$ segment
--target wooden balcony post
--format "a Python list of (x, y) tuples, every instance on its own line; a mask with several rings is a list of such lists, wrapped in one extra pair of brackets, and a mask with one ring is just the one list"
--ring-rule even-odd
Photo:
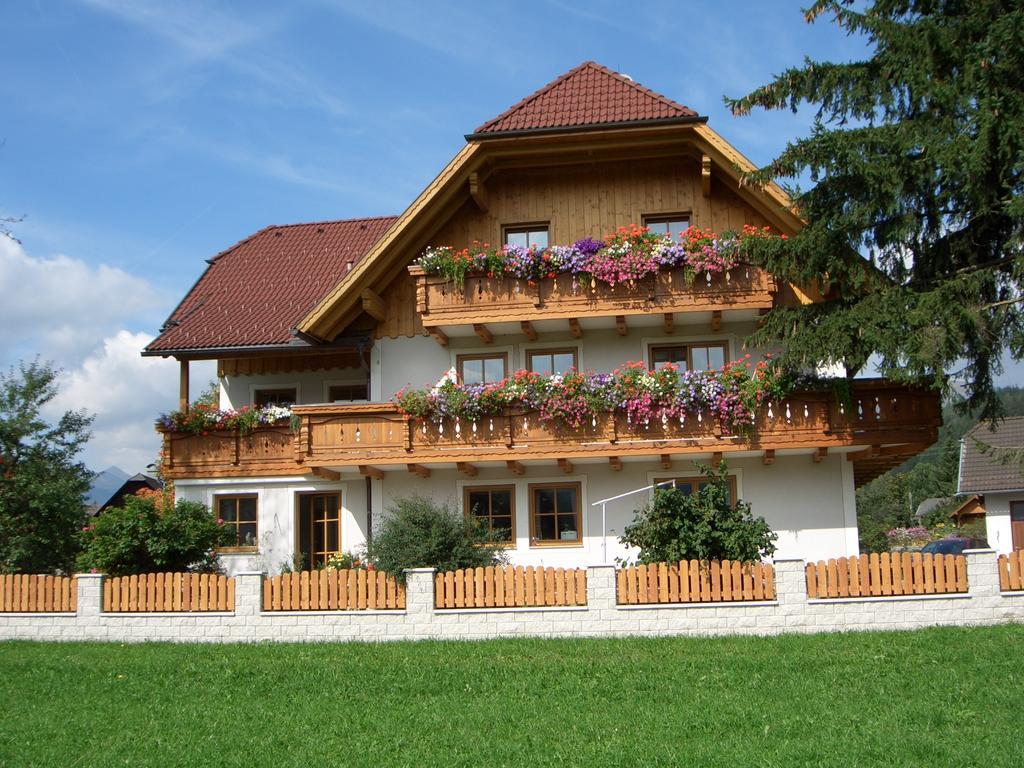
[(179, 359), (179, 411), (186, 413), (189, 408), (189, 361), (186, 359)]

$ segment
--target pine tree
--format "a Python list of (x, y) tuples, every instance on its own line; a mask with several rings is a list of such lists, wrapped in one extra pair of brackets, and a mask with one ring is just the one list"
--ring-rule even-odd
[(849, 34), (863, 36), (872, 51), (864, 60), (841, 63), (806, 60), (745, 97), (725, 100), (736, 116), (758, 108), (795, 110), (804, 103), (818, 107), (810, 134), (789, 144), (777, 158), (745, 179), (750, 184), (811, 178), (813, 187), (791, 191), (806, 226), (796, 238), (761, 245), (758, 254), (768, 269), (800, 284), (820, 286), (826, 302), (772, 311), (751, 343), (783, 342), (782, 364), (804, 369), (830, 361), (844, 362), (850, 371), (862, 370), (873, 353), (880, 357), (880, 373), (896, 380), (926, 380), (942, 386), (951, 372), (966, 394), (965, 407), (989, 418), (1000, 413), (993, 380), (1007, 349), (1016, 361), (1024, 355), (1024, 317), (1021, 305), (1024, 147), (1024, 4), (1019, 0), (876, 0), (860, 11), (851, 0), (817, 0), (806, 13), (808, 23), (828, 15)]

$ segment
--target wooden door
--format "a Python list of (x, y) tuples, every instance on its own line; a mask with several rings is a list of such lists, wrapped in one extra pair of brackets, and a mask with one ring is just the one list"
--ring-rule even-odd
[(1012, 545), (1014, 550), (1020, 550), (1024, 549), (1024, 501), (1017, 501), (1015, 502), (1010, 502), (1010, 509), (1012, 540)]

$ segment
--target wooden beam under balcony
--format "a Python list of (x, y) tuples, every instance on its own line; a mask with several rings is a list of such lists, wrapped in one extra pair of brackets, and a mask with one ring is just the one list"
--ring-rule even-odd
[(489, 344), (493, 343), (493, 333), (483, 324), (473, 324), (473, 328), (474, 332), (485, 344)]
[(626, 323), (626, 319), (624, 315), (617, 315), (615, 318), (617, 332), (619, 336), (626, 336), (628, 333), (628, 327)]
[(456, 462), (457, 471), (470, 477), (476, 477), (478, 474), (478, 470), (476, 466), (467, 462)]
[(580, 339), (583, 335), (581, 326), (579, 320), (576, 318), (568, 318), (569, 331), (573, 338)]
[(717, 470), (723, 459), (723, 454), (720, 450), (712, 454), (711, 464), (712, 468)]
[(765, 466), (773, 464), (775, 460), (775, 449), (766, 449), (762, 456), (762, 462)]
[(339, 481), (341, 478), (341, 473), (324, 467), (313, 467), (311, 470), (311, 474), (318, 478), (330, 481)]
[(672, 467), (672, 459), (671, 455), (667, 454), (660, 454), (660, 464), (663, 470), (670, 470)]
[(419, 464), (413, 463), (408, 463), (407, 468), (410, 473), (415, 474), (421, 478), (426, 479), (430, 477), (431, 473), (430, 469)]
[(525, 469), (524, 465), (520, 462), (512, 460), (508, 460), (506, 463), (506, 468), (511, 472), (516, 475), (521, 476), (525, 474)]
[(711, 159), (708, 155), (704, 154), (701, 160), (701, 171), (702, 193), (704, 197), (710, 197), (711, 191)]
[(362, 306), (364, 311), (379, 322), (383, 322), (387, 317), (387, 307), (386, 303), (376, 292), (369, 288), (365, 288), (362, 293)]
[(189, 403), (189, 360), (179, 360), (179, 411), (184, 413), (188, 411)]
[(722, 322), (722, 310), (715, 310), (712, 312), (711, 323), (711, 329), (714, 333), (720, 331)]
[(477, 207), (482, 212), (487, 212), (489, 208), (489, 198), (483, 177), (479, 173), (474, 171), (469, 175), (469, 191), (470, 195)]
[(565, 458), (559, 458), (557, 461), (558, 466), (564, 474), (570, 474), (574, 472), (574, 467), (571, 461)]
[(828, 447), (817, 447), (812, 454), (812, 458), (815, 463), (821, 463), (826, 457), (828, 453)]
[(877, 445), (872, 445), (865, 449), (847, 454), (847, 461), (858, 461), (877, 457), (882, 455), (882, 447)]
[(383, 470), (372, 466), (364, 465), (359, 465), (358, 468), (360, 475), (381, 481), (384, 477), (384, 473)]
[(528, 340), (532, 342), (537, 340), (538, 334), (530, 321), (525, 320), (520, 323), (521, 330)]
[(674, 314), (669, 312), (664, 313), (664, 317), (663, 319), (664, 325), (664, 332), (667, 334), (673, 334), (675, 330), (674, 325)]
[(608, 460), (610, 469), (614, 471), (621, 471), (622, 467), (622, 462), (620, 457), (616, 456), (610, 456)]
[(435, 326), (426, 326), (425, 329), (429, 335), (435, 339), (442, 347), (448, 347), (449, 343), (449, 338), (441, 329)]

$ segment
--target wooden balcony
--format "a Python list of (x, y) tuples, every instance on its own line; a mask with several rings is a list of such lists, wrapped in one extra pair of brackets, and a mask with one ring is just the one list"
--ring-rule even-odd
[(612, 286), (602, 283), (586, 286), (567, 273), (533, 283), (517, 278), (490, 278), (485, 275), (469, 275), (461, 289), (441, 276), (428, 275), (418, 266), (408, 267), (416, 286), (417, 310), (425, 327), (440, 329), (448, 327), (551, 320), (576, 320), (600, 317), (622, 317), (701, 312), (744, 311), (751, 317), (772, 307), (777, 287), (775, 279), (763, 270), (746, 265), (740, 265), (724, 273), (699, 275), (687, 282), (682, 269), (666, 269), (653, 276), (639, 281)]
[[(314, 405), (295, 407), (301, 426), (296, 432), (285, 426), (261, 428), (246, 437), (232, 432), (211, 432), (207, 435), (164, 433), (164, 474), (169, 478), (320, 474), (358, 468), (369, 475), (396, 466), (428, 474), (429, 467), (456, 466), (471, 473), (475, 464), (533, 461), (557, 463), (569, 472), (572, 460), (607, 459), (613, 467), (624, 458), (643, 456), (670, 462), (672, 456), (759, 453), (767, 464), (774, 460), (776, 451), (811, 454), (819, 461), (831, 450), (845, 452), (855, 464), (858, 483), (866, 482), (934, 442), (941, 419), (938, 393), (871, 380), (855, 381), (850, 402), (843, 404), (828, 392), (797, 392), (786, 399), (761, 406), (752, 429), (739, 434), (725, 434), (716, 421), (704, 415), (640, 424), (630, 423), (622, 413), (600, 415), (577, 429), (554, 427), (541, 422), (537, 413), (513, 411), (474, 422), (452, 421), (418, 423), (400, 413), (392, 404)], [(520, 464), (507, 465), (517, 472)]]

